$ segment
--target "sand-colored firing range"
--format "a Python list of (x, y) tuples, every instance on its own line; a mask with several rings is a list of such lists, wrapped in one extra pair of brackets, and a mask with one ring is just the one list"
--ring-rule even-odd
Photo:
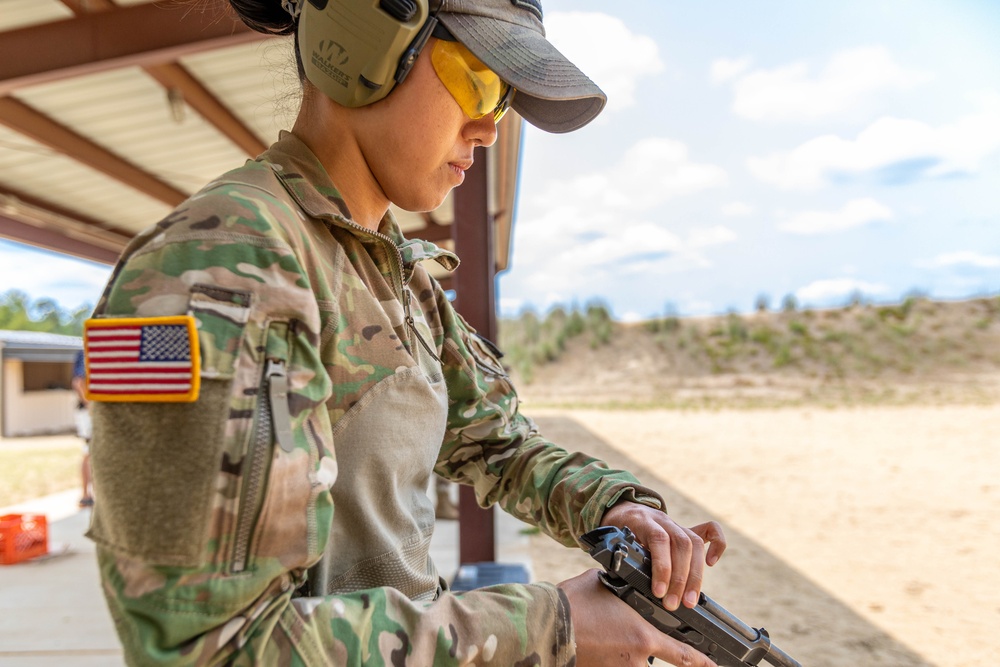
[[(1000, 658), (1000, 534), (995, 525), (1000, 519), (1000, 406), (908, 407), (852, 409), (793, 408), (772, 410), (672, 411), (528, 410), (546, 436), (567, 448), (588, 452), (635, 473), (666, 496), (671, 514), (688, 526), (714, 518), (725, 527), (730, 545), (726, 556), (707, 575), (704, 591), (752, 626), (767, 628), (775, 642), (807, 667), (993, 667)], [(590, 558), (538, 536), (533, 538), (534, 576), (539, 580), (559, 581), (595, 564)]]

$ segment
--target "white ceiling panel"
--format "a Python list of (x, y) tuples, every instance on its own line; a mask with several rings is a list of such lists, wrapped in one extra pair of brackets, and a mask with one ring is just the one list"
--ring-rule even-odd
[(63, 4), (55, 0), (0, 0), (0, 30), (11, 30), (28, 26), (72, 17), (73, 13)]
[[(186, 104), (180, 103), (180, 118), (164, 87), (139, 67), (130, 67), (18, 88), (13, 96), (45, 116), (187, 195), (221, 174), (244, 163), (247, 157), (243, 150)], [(92, 219), (130, 236), (165, 217), (172, 207), (79, 161), (82, 156), (66, 156), (0, 123), (0, 186)], [(218, 48), (181, 57), (179, 63), (266, 146), (276, 141), (280, 129), (291, 129), (302, 97), (290, 38), (275, 38), (224, 48)], [(72, 18), (74, 13), (60, 0), (0, 0), (0, 40), (3, 31)], [(231, 12), (225, 0), (169, 0), (193, 11)], [(511, 196), (516, 179), (517, 141), (508, 143), (506, 155), (514, 162), (510, 175), (502, 169), (491, 171), (491, 179), (511, 180), (504, 196)], [(417, 237), (425, 226), (424, 216), (395, 210), (404, 232)], [(499, 235), (500, 266), (507, 265), (510, 213), (497, 219), (507, 236)], [(446, 226), (454, 221), (453, 200), (449, 195), (444, 205), (432, 213), (433, 220)], [(119, 6), (154, 4), (161, 0), (113, 0)], [(66, 221), (66, 236), (73, 236), (72, 221)], [(13, 114), (8, 122), (14, 127), (21, 120)], [(59, 143), (59, 132), (53, 132), (52, 144)], [(491, 200), (499, 192), (491, 182)], [(95, 7), (103, 6), (105, 0), (93, 0)]]
[(0, 181), (28, 195), (53, 203), (86, 216), (106, 221), (110, 227), (134, 234), (165, 216), (171, 208), (160, 202), (118, 182), (68, 157), (51, 150), (0, 125)]
[(245, 124), (258, 135), (266, 145), (277, 141), (279, 130), (291, 128), (298, 111), (301, 93), (292, 52), (292, 38), (277, 38), (272, 40), (201, 53), (183, 58), (180, 62)]
[(244, 163), (244, 153), (193, 110), (185, 107), (183, 122), (173, 121), (165, 89), (139, 68), (129, 68), (80, 77), (71, 82), (58, 82), (22, 89), (15, 94), (19, 99), (92, 141), (162, 179), (187, 194), (191, 194), (220, 173)]

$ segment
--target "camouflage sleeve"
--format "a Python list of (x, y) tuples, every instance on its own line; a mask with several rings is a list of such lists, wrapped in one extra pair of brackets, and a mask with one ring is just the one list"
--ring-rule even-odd
[[(95, 435), (92, 456), (97, 498), (89, 535), (97, 544), (102, 586), (129, 664), (142, 665), (467, 665), (482, 660), (495, 664), (570, 665), (575, 657), (565, 596), (551, 585), (503, 586), (418, 604), (390, 587), (319, 598), (294, 596), (329, 538), (333, 510), (330, 489), (338, 473), (326, 404), (332, 390), (317, 350), (322, 325), (299, 240), (274, 230), (272, 221), (295, 215), (272, 197), (222, 187), (211, 204), (191, 202), (129, 247), (98, 307), (93, 321), (187, 315), (195, 320), (201, 365), (201, 392), (194, 402), (100, 402), (94, 406)], [(274, 394), (276, 377), (287, 383), (287, 394)]]
[(484, 508), (497, 503), (507, 512), (538, 527), (544, 532), (566, 546), (583, 546), (577, 538), (598, 526), (606, 510), (620, 501), (629, 500), (665, 510), (665, 503), (657, 492), (641, 485), (633, 475), (625, 471), (611, 470), (604, 462), (581, 453), (568, 452), (543, 438), (533, 421), (519, 412), (517, 395), (490, 342), (480, 337), (443, 297), (439, 303), (444, 334), (442, 346), (445, 373), (449, 389), (449, 420), (446, 438), (435, 471), (450, 480), (474, 486), (478, 503)]

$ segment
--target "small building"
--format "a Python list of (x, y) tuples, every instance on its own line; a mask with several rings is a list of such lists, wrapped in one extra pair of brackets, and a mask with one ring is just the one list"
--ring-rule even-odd
[(72, 388), (73, 366), (76, 354), (82, 347), (82, 339), (78, 337), (37, 332), (0, 330), (0, 437), (24, 436), (75, 432), (74, 411), (77, 400)]

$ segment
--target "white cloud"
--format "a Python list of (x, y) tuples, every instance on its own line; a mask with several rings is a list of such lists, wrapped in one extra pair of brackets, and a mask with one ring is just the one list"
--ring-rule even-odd
[(688, 234), (687, 245), (692, 248), (701, 248), (733, 242), (738, 239), (738, 235), (730, 229), (722, 225), (719, 225), (708, 228), (698, 228), (694, 229)]
[(744, 202), (734, 201), (723, 206), (721, 211), (724, 216), (731, 217), (745, 217), (753, 214), (755, 210), (754, 207)]
[(835, 300), (844, 298), (856, 293), (861, 293), (867, 295), (877, 295), (886, 293), (889, 289), (887, 285), (848, 278), (841, 278), (837, 279), (827, 279), (815, 281), (797, 290), (795, 294), (799, 301), (806, 303), (829, 303)]
[(669, 228), (659, 207), (670, 199), (693, 194), (724, 185), (727, 181), (727, 173), (717, 166), (692, 161), (685, 146), (679, 142), (664, 138), (646, 138), (629, 147), (618, 160), (598, 171), (554, 181), (535, 189), (535, 195), (523, 201), (515, 231), (517, 244), (515, 258), (524, 288), (532, 293), (586, 291), (585, 287), (602, 288), (617, 278), (630, 275), (658, 276), (712, 265), (701, 253), (705, 247), (731, 241), (736, 235), (723, 226), (695, 229), (683, 237)]
[[(623, 109), (636, 105), (635, 93), (640, 79), (660, 73), (664, 68), (657, 43), (650, 37), (632, 32), (621, 19), (606, 14), (594, 12), (554, 12), (546, 15), (545, 21), (547, 38), (565, 55), (603, 89), (609, 98), (605, 112)], [(600, 47), (595, 47), (594, 35), (601, 35)], [(607, 112), (598, 119), (607, 118)]]
[(584, 174), (565, 181), (554, 181), (537, 200), (542, 207), (549, 208), (570, 202), (586, 202), (588, 207), (597, 206), (621, 212), (646, 211), (674, 197), (689, 195), (708, 189), (720, 187), (728, 182), (727, 172), (716, 165), (693, 162), (689, 156), (687, 147), (680, 142), (666, 138), (650, 137), (638, 141), (629, 148), (618, 161), (602, 171)]
[(710, 69), (710, 79), (713, 84), (718, 84), (732, 79), (738, 76), (747, 70), (752, 65), (752, 60), (749, 56), (737, 59), (720, 58), (712, 62)]
[(894, 217), (891, 209), (871, 198), (849, 200), (839, 211), (803, 211), (792, 215), (785, 221), (778, 225), (778, 229), (792, 234), (813, 235), (839, 232), (867, 225), (874, 222), (889, 220)]
[[(835, 54), (820, 75), (811, 76), (806, 63), (796, 63), (769, 70), (758, 69), (741, 76), (734, 82), (734, 111), (738, 116), (761, 121), (809, 121), (829, 117), (855, 108), (870, 94), (886, 89), (907, 89), (926, 81), (930, 78), (928, 74), (906, 69), (896, 63), (887, 49), (881, 45), (848, 50)], [(722, 75), (730, 71), (724, 64), (721, 68)], [(713, 76), (717, 73), (713, 65)]]
[(110, 267), (16, 244), (0, 242), (0, 292), (16, 289), (25, 292), (34, 300), (45, 297), (55, 299), (63, 309), (72, 310), (84, 304), (95, 305), (111, 272)]
[(499, 308), (501, 313), (506, 316), (511, 316), (519, 314), (526, 304), (526, 300), (519, 298), (499, 298)]
[(831, 135), (817, 137), (788, 152), (748, 159), (747, 164), (749, 171), (762, 181), (786, 189), (810, 190), (818, 188), (836, 179), (871, 177), (888, 182), (899, 183), (918, 179), (977, 172), (988, 157), (1000, 150), (1000, 103), (993, 102), (980, 112), (968, 115), (951, 124), (934, 127), (920, 121), (887, 117), (880, 118), (862, 131), (853, 140)]
[(939, 269), (965, 266), (980, 269), (1000, 268), (1000, 256), (986, 255), (973, 251), (957, 251), (948, 253), (943, 253), (928, 261), (917, 262), (917, 267)]

